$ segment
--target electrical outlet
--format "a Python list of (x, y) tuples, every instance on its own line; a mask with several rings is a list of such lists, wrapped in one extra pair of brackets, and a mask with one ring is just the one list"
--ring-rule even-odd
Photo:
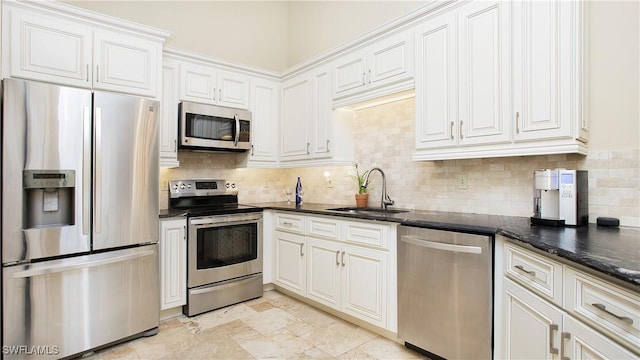
[(457, 185), (457, 189), (462, 190), (467, 190), (468, 188), (468, 175), (466, 174), (460, 174), (459, 176), (458, 174)]

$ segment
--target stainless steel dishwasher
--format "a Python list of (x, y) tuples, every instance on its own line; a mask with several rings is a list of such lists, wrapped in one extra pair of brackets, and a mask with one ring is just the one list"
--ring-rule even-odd
[(398, 337), (404, 341), (406, 346), (433, 356), (449, 359), (492, 359), (493, 342), (493, 236), (479, 235), (405, 226), (400, 226), (398, 233)]

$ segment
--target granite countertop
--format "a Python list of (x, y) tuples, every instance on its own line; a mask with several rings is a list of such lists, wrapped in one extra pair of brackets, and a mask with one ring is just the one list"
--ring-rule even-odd
[(246, 204), (274, 210), (282, 210), (323, 215), (330, 215), (348, 218), (394, 222), (403, 225), (490, 235), (499, 234), (521, 245), (525, 244), (548, 253), (551, 257), (556, 256), (613, 277), (637, 289), (640, 284), (640, 229), (627, 227), (614, 228), (600, 227), (593, 224), (581, 227), (555, 227), (532, 225), (527, 217), (517, 217), (432, 211), (412, 210), (406, 212), (391, 214), (370, 212), (366, 213), (353, 213), (330, 210), (341, 206), (337, 205), (305, 203), (299, 206), (285, 202), (268, 203)]

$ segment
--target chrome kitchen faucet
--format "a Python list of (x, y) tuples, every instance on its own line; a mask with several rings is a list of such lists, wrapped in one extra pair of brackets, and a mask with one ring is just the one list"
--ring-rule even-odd
[(385, 174), (382, 169), (378, 168), (379, 167), (374, 167), (366, 172), (363, 176), (363, 187), (366, 188), (368, 184), (370, 174), (375, 170), (379, 171), (382, 177), (382, 188), (381, 203), (381, 207), (384, 211), (390, 205), (394, 205), (395, 202), (387, 195), (386, 190), (386, 178)]

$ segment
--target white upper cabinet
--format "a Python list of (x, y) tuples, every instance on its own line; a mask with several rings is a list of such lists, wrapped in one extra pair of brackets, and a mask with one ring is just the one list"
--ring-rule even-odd
[[(510, 138), (508, 120), (509, 88), (508, 49), (508, 3), (498, 2), (474, 2), (431, 19), (416, 27), (416, 149), (434, 149), (509, 142)], [(444, 150), (435, 150), (440, 154)]]
[(408, 89), (413, 87), (413, 40), (411, 31), (405, 31), (375, 42), (361, 50), (337, 58), (332, 65), (334, 78), (333, 85), (333, 100), (340, 99), (358, 94), (353, 101), (339, 100), (338, 103), (347, 103), (385, 95), (389, 93)]
[(312, 71), (312, 88), (313, 110), (312, 150), (314, 159), (323, 158), (330, 158), (332, 155), (332, 151), (333, 146), (332, 141), (332, 130), (333, 118), (331, 92), (331, 73), (329, 67), (326, 66)]
[(159, 131), (160, 161), (160, 166), (165, 167), (178, 167), (179, 163), (177, 157), (178, 116), (179, 63), (168, 59), (163, 60), (163, 72), (162, 81), (163, 81), (161, 102), (162, 101)]
[[(108, 30), (101, 27), (100, 19), (86, 19), (76, 15), (82, 11), (74, 10), (74, 16), (59, 12), (71, 8), (65, 5), (54, 3), (44, 3), (35, 10), (31, 4), (8, 2), (3, 4), (3, 48), (7, 49), (3, 54), (3, 76), (29, 79), (79, 87), (101, 89), (158, 98), (160, 91), (162, 44), (168, 34), (159, 32), (154, 36), (148, 36), (149, 32), (141, 33), (116, 25), (121, 31)], [(103, 25), (112, 25), (105, 20)], [(51, 12), (47, 7), (55, 8)]]
[(331, 97), (331, 72), (329, 66), (322, 66), (310, 70), (301, 75), (285, 81), (282, 88), (282, 108), (280, 160), (284, 162), (298, 161), (294, 164), (314, 164), (320, 161), (324, 163), (332, 161), (333, 153), (333, 126), (334, 122)]
[(584, 3), (579, 1), (525, 1), (510, 1), (488, 2), (476, 1), (457, 5), (427, 19), (416, 27), (416, 151), (413, 160), (431, 160), (572, 153), (586, 154), (588, 127), (583, 90), (586, 85), (584, 58), (585, 29), (584, 24)]
[(513, 109), (516, 129), (515, 134), (515, 142), (545, 139), (579, 139), (586, 141), (588, 137), (587, 119), (581, 108), (583, 59), (582, 6), (581, 2), (561, 1), (515, 1), (513, 5)]
[(256, 79), (252, 81), (251, 90), (251, 95), (252, 103), (250, 109), (252, 113), (252, 127), (251, 131), (252, 137), (252, 142), (250, 154), (248, 160), (250, 164), (276, 164), (278, 157), (278, 128), (280, 117), (280, 83), (272, 81)]
[(310, 137), (312, 122), (312, 79), (306, 75), (293, 78), (285, 82), (282, 87), (282, 113), (280, 131), (281, 129), (281, 139), (280, 160), (302, 160), (311, 158), (311, 142)]
[(243, 75), (219, 70), (209, 66), (191, 63), (184, 63), (181, 67), (181, 99), (198, 102), (243, 109), (249, 109), (249, 104), (250, 82), (248, 77)]
[(102, 30), (95, 30), (94, 35), (94, 66), (93, 87), (97, 89), (135, 93), (155, 97), (161, 77), (162, 44), (145, 40), (117, 32)]

